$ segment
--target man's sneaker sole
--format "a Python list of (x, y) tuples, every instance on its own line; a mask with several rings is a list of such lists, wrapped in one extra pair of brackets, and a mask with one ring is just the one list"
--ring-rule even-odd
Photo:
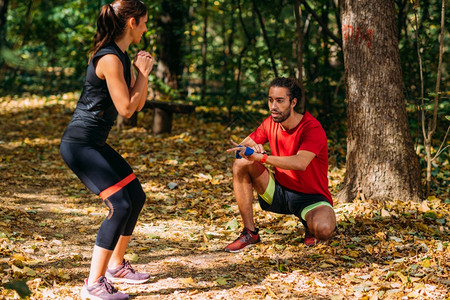
[(225, 252), (236, 253), (243, 251), (243, 250), (254, 246), (257, 244), (248, 244), (250, 245), (246, 245), (245, 247), (235, 250), (230, 250), (225, 248)]
[(135, 280), (126, 278), (114, 277), (107, 273), (106, 272), (105, 276), (108, 280), (114, 283), (120, 283), (137, 284), (141, 284), (146, 282), (150, 280), (151, 279), (150, 277), (146, 279), (139, 280)]

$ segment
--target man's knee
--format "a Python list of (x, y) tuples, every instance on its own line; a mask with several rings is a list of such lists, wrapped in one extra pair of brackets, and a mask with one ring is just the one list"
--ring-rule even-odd
[(326, 240), (330, 238), (333, 234), (336, 226), (336, 217), (334, 212), (332, 208), (328, 206), (319, 206), (306, 214), (306, 219), (308, 228), (317, 239), (322, 240)]
[(233, 174), (238, 174), (241, 172), (249, 173), (254, 176), (258, 176), (266, 170), (266, 169), (261, 163), (257, 162), (249, 161), (245, 159), (235, 159), (233, 166)]
[(244, 159), (235, 159), (233, 166), (233, 174), (237, 174), (244, 170), (247, 170), (251, 164), (253, 162), (250, 162)]
[(322, 240), (322, 241), (327, 240), (333, 235), (335, 228), (336, 224), (335, 223), (327, 222), (323, 222), (325, 223), (320, 223), (315, 225), (314, 235), (317, 239)]

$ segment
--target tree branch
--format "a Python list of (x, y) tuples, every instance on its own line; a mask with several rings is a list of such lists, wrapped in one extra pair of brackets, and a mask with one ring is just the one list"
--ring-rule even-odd
[(435, 155), (432, 159), (433, 162), (445, 149), (449, 147), (449, 145), (447, 145), (447, 146), (443, 148), (443, 146), (445, 143), (448, 136), (450, 129), (450, 125), (447, 129), (446, 133), (440, 146)]
[(274, 72), (275, 77), (278, 77), (278, 75), (274, 58), (272, 52), (269, 39), (267, 33), (265, 29), (264, 20), (263, 22), (262, 16), (257, 6), (257, 4), (256, 0), (252, 0), (254, 9), (258, 17), (263, 33), (264, 38), (268, 48), (269, 54), (271, 60), (272, 68)]
[(300, 0), (303, 5), (304, 5), (306, 10), (313, 16), (322, 28), (326, 34), (342, 48), (342, 40), (335, 35), (328, 29), (326, 25), (324, 25), (321, 19), (316, 13), (308, 4), (306, 1), (307, 0)]
[(445, 0), (442, 0), (441, 19), (441, 30), (439, 38), (439, 58), (437, 74), (435, 93), (434, 102), (433, 118), (432, 127), (430, 131), (431, 135), (435, 132), (437, 125), (437, 114), (439, 95), (440, 84), (442, 67), (442, 60), (444, 49), (444, 43), (445, 9)]

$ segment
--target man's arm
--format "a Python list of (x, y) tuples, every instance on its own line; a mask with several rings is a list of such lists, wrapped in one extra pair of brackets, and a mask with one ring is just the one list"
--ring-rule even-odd
[[(305, 171), (309, 164), (314, 159), (316, 155), (312, 152), (304, 150), (300, 150), (296, 155), (290, 156), (268, 156), (265, 162), (266, 163), (282, 169), (289, 170), (296, 170)], [(259, 162), (263, 158), (263, 154), (255, 153), (247, 159)]]

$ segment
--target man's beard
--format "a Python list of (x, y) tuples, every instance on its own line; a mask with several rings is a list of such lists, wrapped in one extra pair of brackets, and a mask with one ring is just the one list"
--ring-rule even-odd
[(272, 110), (271, 113), (274, 112), (278, 113), (279, 115), (278, 114), (275, 118), (272, 114), (272, 117), (273, 121), (277, 123), (281, 123), (285, 121), (288, 117), (289, 118), (291, 112), (289, 109), (285, 111), (284, 112), (275, 110)]

